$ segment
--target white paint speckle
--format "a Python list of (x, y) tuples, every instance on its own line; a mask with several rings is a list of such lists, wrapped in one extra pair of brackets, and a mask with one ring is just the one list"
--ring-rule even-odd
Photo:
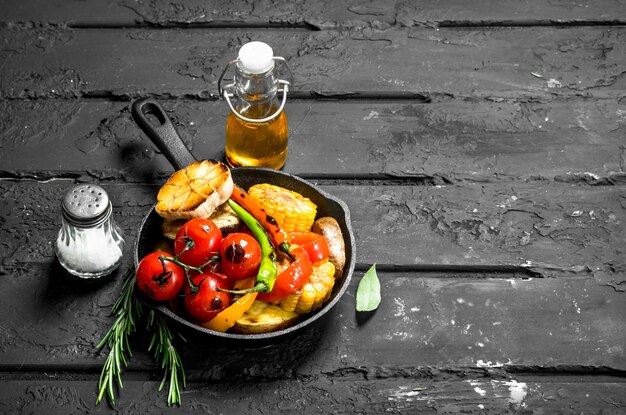
[(475, 392), (482, 396), (485, 396), (486, 394), (486, 390), (483, 389), (478, 386), (479, 384), (480, 386), (480, 382), (474, 381), (470, 381), (470, 385), (474, 387)]
[(562, 86), (562, 84), (557, 80), (553, 78), (550, 78), (547, 83), (547, 86), (550, 88), (561, 88)]
[(405, 316), (405, 308), (404, 301), (400, 298), (394, 298), (394, 302), (397, 306), (397, 309), (394, 315), (396, 317), (401, 317)]
[(406, 386), (400, 386), (397, 391), (392, 391), (390, 396), (386, 397), (390, 401), (412, 402), (416, 400), (425, 399), (419, 397), (421, 391), (426, 390), (426, 388), (414, 388), (410, 389)]
[(478, 367), (482, 367), (495, 368), (504, 366), (504, 364), (500, 362), (495, 362), (488, 361), (486, 362), (481, 359), (476, 362), (476, 366)]
[(514, 404), (521, 405), (527, 394), (527, 387), (526, 383), (522, 382), (517, 382), (516, 380), (512, 380), (504, 383), (509, 387), (510, 396), (509, 402)]
[(380, 114), (379, 113), (375, 111), (371, 111), (369, 115), (363, 118), (365, 121), (377, 118)]

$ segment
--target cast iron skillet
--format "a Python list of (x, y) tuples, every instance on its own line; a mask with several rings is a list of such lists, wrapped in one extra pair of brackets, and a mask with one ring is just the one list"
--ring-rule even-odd
[[(271, 169), (248, 167), (231, 168), (232, 178), (236, 184), (246, 189), (255, 184), (262, 183), (269, 183), (295, 191), (309, 198), (318, 208), (317, 217), (331, 216), (337, 220), (343, 233), (346, 251), (346, 262), (342, 278), (336, 282), (330, 300), (319, 310), (306, 316), (295, 325), (275, 332), (259, 334), (220, 333), (197, 325), (176, 314), (163, 305), (143, 299), (148, 305), (155, 308), (173, 320), (196, 331), (227, 339), (244, 340), (260, 340), (271, 339), (291, 334), (311, 325), (326, 314), (341, 298), (349, 285), (355, 266), (355, 241), (351, 226), (349, 209), (344, 202), (296, 176)], [(132, 115), (138, 125), (176, 169), (181, 169), (196, 161), (194, 157), (182, 141), (171, 121), (159, 103), (152, 99), (139, 99), (132, 104)], [(134, 247), (134, 261), (137, 266), (140, 259), (152, 251), (157, 242), (163, 239), (161, 228), (162, 218), (155, 212), (154, 205), (142, 221)]]

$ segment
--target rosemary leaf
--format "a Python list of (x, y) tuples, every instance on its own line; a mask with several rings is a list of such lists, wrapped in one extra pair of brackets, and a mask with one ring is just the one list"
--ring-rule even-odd
[(160, 392), (164, 387), (169, 375), (169, 383), (167, 405), (170, 406), (175, 405), (180, 406), (181, 398), (179, 380), (182, 379), (183, 388), (186, 386), (185, 374), (180, 357), (173, 343), (174, 336), (163, 317), (154, 311), (150, 309), (147, 329), (152, 332), (152, 338), (150, 344), (149, 351), (153, 351), (155, 359), (159, 362), (161, 367), (164, 371), (162, 380), (159, 387)]
[(105, 393), (111, 405), (115, 406), (115, 383), (122, 389), (121, 371), (127, 366), (127, 359), (126, 354), (131, 355), (129, 340), (131, 333), (135, 331), (136, 323), (143, 311), (143, 307), (134, 296), (135, 281), (134, 277), (135, 271), (134, 266), (130, 266), (123, 276), (124, 281), (121, 293), (119, 297), (112, 307), (112, 313), (117, 316), (114, 322), (97, 346), (98, 351), (108, 345), (109, 352), (103, 366), (98, 385), (99, 392), (96, 401), (96, 406), (103, 400)]

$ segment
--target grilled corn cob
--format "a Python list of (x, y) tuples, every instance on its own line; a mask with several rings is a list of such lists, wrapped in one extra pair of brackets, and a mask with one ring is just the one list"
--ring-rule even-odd
[(298, 293), (291, 294), (279, 302), (282, 310), (294, 312), (301, 315), (317, 310), (329, 299), (335, 281), (334, 276), (335, 268), (333, 264), (329, 262), (325, 262), (313, 266), (313, 272), (309, 280)]
[(317, 210), (317, 206), (308, 199), (296, 192), (274, 185), (265, 183), (255, 185), (248, 189), (248, 193), (260, 203), (268, 214), (274, 218), (278, 224), (285, 232), (302, 231), (310, 231), (315, 219)]

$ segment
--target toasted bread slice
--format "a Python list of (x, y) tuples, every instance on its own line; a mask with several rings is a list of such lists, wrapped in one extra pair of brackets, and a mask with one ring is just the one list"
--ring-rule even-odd
[[(211, 215), (209, 218), (219, 227), (223, 235), (234, 232), (240, 229), (241, 222), (239, 218), (226, 202), (217, 208)], [(168, 220), (164, 220), (162, 224), (162, 232), (165, 237), (169, 239), (175, 239), (177, 232), (187, 221), (187, 219), (179, 219), (174, 221)]]
[(218, 161), (203, 160), (193, 163), (181, 170), (176, 171), (161, 188), (157, 196), (156, 212), (165, 219), (171, 221), (179, 219), (205, 218), (210, 217), (213, 212), (229, 198), (233, 190), (233, 182), (229, 167)]

